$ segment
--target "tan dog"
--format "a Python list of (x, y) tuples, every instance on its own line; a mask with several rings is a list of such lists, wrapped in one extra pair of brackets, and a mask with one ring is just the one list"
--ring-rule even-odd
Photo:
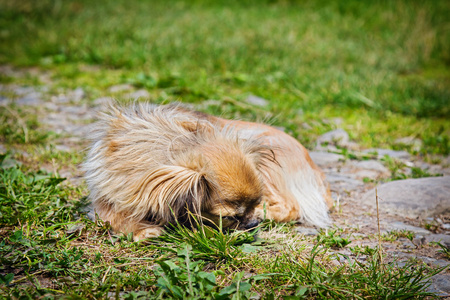
[(305, 148), (292, 137), (269, 126), (248, 122), (228, 120), (188, 110), (176, 105), (159, 106), (137, 103), (128, 107), (111, 106), (110, 111), (102, 116), (90, 137), (93, 141), (83, 168), (95, 211), (102, 220), (110, 222), (116, 232), (133, 233), (135, 241), (160, 235), (164, 226), (177, 221), (183, 224), (189, 224), (189, 215), (196, 215), (218, 224), (221, 216), (224, 228), (248, 229), (255, 227), (264, 217), (281, 222), (297, 220), (321, 227), (329, 225), (328, 209), (332, 204), (330, 193), (323, 174), (311, 160)]

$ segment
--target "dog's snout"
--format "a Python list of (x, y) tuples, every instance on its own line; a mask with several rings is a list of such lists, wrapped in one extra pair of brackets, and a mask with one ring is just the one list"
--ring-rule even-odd
[(254, 228), (259, 225), (260, 222), (257, 220), (252, 220), (250, 221), (246, 224), (245, 224), (244, 228), (246, 229), (250, 229)]

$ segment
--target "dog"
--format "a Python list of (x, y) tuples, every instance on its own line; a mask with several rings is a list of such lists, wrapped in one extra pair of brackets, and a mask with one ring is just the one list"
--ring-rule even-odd
[(189, 216), (196, 216), (208, 223), (222, 224), (223, 228), (247, 230), (255, 227), (264, 219), (271, 219), (278, 222), (298, 221), (321, 227), (327, 227), (331, 222), (327, 211), (333, 206), (330, 190), (322, 172), (312, 161), (307, 151), (297, 140), (283, 132), (267, 125), (221, 118), (190, 110), (178, 104), (158, 105), (147, 103), (135, 103), (128, 106), (113, 104), (100, 116), (89, 137), (92, 141), (83, 166), (86, 182), (90, 191), (89, 197), (99, 218), (110, 223), (114, 232), (133, 233), (133, 239), (137, 241), (161, 235), (165, 226), (178, 222), (187, 226), (192, 222)]

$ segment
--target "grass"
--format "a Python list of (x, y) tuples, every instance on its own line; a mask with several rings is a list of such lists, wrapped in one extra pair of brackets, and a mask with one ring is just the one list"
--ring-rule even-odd
[[(177, 252), (179, 248), (183, 248), (186, 243), (191, 246), (192, 256), (197, 259), (201, 259), (205, 261), (212, 261), (216, 262), (233, 260), (233, 259), (241, 254), (243, 250), (239, 246), (253, 241), (255, 233), (242, 232), (238, 231), (229, 233), (222, 231), (221, 225), (216, 229), (218, 230), (206, 226), (202, 226), (198, 222), (196, 228), (191, 230), (178, 224), (172, 228), (170, 228), (166, 235), (162, 236), (160, 239), (173, 245), (165, 248), (169, 251)], [(246, 249), (252, 248), (247, 245)]]
[[(1, 0), (0, 20), (3, 30), (0, 36), (0, 62), (22, 66), (36, 66), (51, 71), (58, 85), (73, 88), (83, 86), (91, 99), (104, 95), (109, 86), (126, 83), (149, 90), (152, 100), (159, 102), (177, 100), (199, 103), (207, 99), (218, 99), (221, 104), (207, 108), (207, 112), (255, 120), (267, 118), (266, 114), (238, 106), (250, 93), (268, 99), (269, 103), (263, 110), (271, 113), (271, 120), (310, 147), (316, 135), (330, 129), (330, 124), (321, 124), (324, 119), (344, 118), (343, 125), (355, 140), (366, 146), (395, 147), (395, 139), (412, 136), (423, 141), (419, 154), (450, 154), (449, 98), (449, 37), (446, 32), (450, 7), (446, 1), (407, 1), (364, 3), (358, 1), (327, 3), (320, 1), (231, 1), (164, 1), (101, 1), (93, 5), (88, 1), (35, 1), (23, 0), (18, 3)], [(314, 128), (302, 131), (304, 122)], [(227, 97), (237, 100), (232, 104), (226, 101)]]
[(28, 114), (23, 110), (12, 105), (1, 106), (0, 115), (0, 142), (10, 144), (41, 144), (45, 142), (49, 136), (49, 133), (36, 130), (40, 124), (38, 123), (37, 116)]
[(256, 296), (265, 299), (300, 299), (305, 298), (326, 299), (331, 298), (344, 299), (350, 297), (357, 299), (380, 298), (392, 299), (407, 298), (421, 299), (433, 295), (425, 291), (430, 277), (442, 270), (415, 263), (400, 266), (392, 262), (386, 264), (380, 261), (377, 248), (356, 246), (350, 255), (344, 255), (334, 250), (347, 246), (351, 240), (341, 236), (341, 230), (331, 230), (309, 239), (295, 233), (292, 226), (279, 225), (269, 222), (260, 227), (258, 237), (257, 231), (225, 233), (220, 228), (199, 227), (194, 231), (177, 225), (164, 236), (146, 243), (132, 242), (132, 236), (112, 235), (109, 225), (99, 220), (94, 222), (85, 217), (83, 208), (86, 204), (79, 200), (82, 191), (69, 185), (64, 185), (64, 179), (52, 174), (24, 170), (24, 166), (14, 165), (7, 156), (3, 154), (0, 167), (0, 222), (1, 226), (0, 259), (1, 263), (0, 296), (7, 299), (43, 297), (49, 299), (60, 297), (102, 299), (106, 297), (114, 297), (124, 299), (164, 298), (185, 299), (251, 299)]
[[(126, 100), (128, 91), (112, 92), (110, 86), (129, 84), (132, 91), (145, 88), (151, 101), (158, 103), (180, 101), (194, 104), (203, 111), (224, 117), (264, 121), (280, 127), (312, 149), (318, 135), (338, 127), (345, 129), (362, 148), (392, 148), (435, 161), (450, 153), (449, 87), (450, 39), (448, 34), (450, 6), (446, 1), (337, 1), (330, 3), (323, 1), (150, 1), (128, 0), (12, 1), (0, 0), (0, 65), (10, 65), (21, 72), (0, 74), (1, 86), (47, 87), (41, 96), (46, 101), (53, 96), (81, 87), (86, 95), (82, 103), (91, 106), (96, 98), (110, 96)], [(421, 299), (434, 296), (425, 291), (430, 277), (442, 271), (416, 262), (398, 264), (388, 256), (381, 256), (378, 248), (356, 241), (343, 229), (333, 228), (310, 238), (296, 233), (294, 224), (277, 224), (267, 221), (255, 232), (224, 232), (219, 228), (199, 227), (191, 231), (176, 225), (167, 235), (144, 244), (132, 242), (132, 236), (114, 235), (108, 223), (87, 218), (84, 200), (87, 192), (83, 183), (73, 185), (57, 173), (68, 169), (75, 172), (83, 157), (82, 151), (59, 151), (55, 145), (61, 137), (44, 129), (36, 112), (45, 113), (43, 107), (35, 109), (14, 104), (21, 96), (1, 88), (0, 99), (11, 99), (12, 103), (0, 102), (0, 145), (9, 151), (0, 156), (0, 298), (13, 299), (100, 299), (109, 298), (130, 299), (167, 298), (190, 299), (344, 299)], [(386, 159), (385, 163), (391, 172), (391, 180), (438, 175), (413, 167), (408, 173), (402, 163)], [(414, 237), (411, 232), (401, 231), (383, 236), (383, 241)], [(372, 159), (371, 155), (341, 149), (346, 159)], [(267, 99), (267, 105), (257, 106), (246, 102), (249, 94)], [(397, 139), (406, 137), (420, 141), (419, 146), (399, 143)], [(448, 249), (438, 243), (443, 256), (448, 257)]]

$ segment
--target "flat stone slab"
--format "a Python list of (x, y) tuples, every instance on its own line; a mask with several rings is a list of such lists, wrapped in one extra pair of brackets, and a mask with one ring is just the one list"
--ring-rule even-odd
[(320, 151), (310, 151), (309, 154), (311, 158), (314, 162), (315, 163), (320, 166), (325, 166), (334, 164), (344, 160), (345, 159), (343, 155), (332, 153)]
[(437, 274), (431, 278), (431, 284), (427, 289), (428, 293), (429, 292), (435, 293), (438, 296), (445, 297), (450, 296), (450, 274)]
[(315, 236), (319, 234), (318, 230), (314, 228), (304, 227), (297, 227), (296, 230), (297, 232), (306, 236)]
[(413, 233), (417, 234), (428, 235), (432, 234), (431, 232), (423, 228), (410, 225), (406, 224), (402, 222), (395, 222), (387, 224), (384, 226), (387, 231), (395, 231), (393, 230), (401, 231), (403, 230), (415, 232)]
[(440, 243), (444, 245), (449, 248), (450, 248), (450, 235), (442, 234), (431, 234), (433, 235), (426, 236), (426, 242), (428, 243), (433, 242)]
[(404, 151), (399, 151), (387, 149), (367, 149), (362, 151), (362, 152), (367, 153), (377, 153), (378, 157), (378, 159), (382, 159), (383, 157), (387, 155), (387, 156), (398, 159), (409, 159), (412, 157), (411, 156), (408, 152)]
[[(393, 215), (399, 215), (403, 217), (416, 218), (424, 218), (446, 213), (450, 211), (450, 177), (428, 177), (430, 178), (409, 179), (389, 182), (381, 185), (378, 188), (379, 208), (382, 213)], [(373, 189), (363, 195), (361, 200), (362, 204), (376, 206), (375, 189)]]
[(363, 160), (365, 161), (360, 161), (352, 162), (352, 165), (356, 168), (358, 169), (371, 170), (379, 172), (383, 174), (389, 174), (389, 170), (380, 162), (375, 160)]
[(317, 145), (316, 144), (316, 149), (319, 150), (327, 149), (328, 144), (329, 145), (337, 145), (342, 146), (344, 147), (348, 142), (349, 144), (349, 135), (345, 130), (341, 129), (337, 129), (325, 133), (318, 137), (316, 141)]
[(268, 105), (269, 104), (268, 100), (265, 99), (254, 95), (249, 95), (247, 99), (246, 98), (247, 103), (249, 103), (256, 106), (263, 107)]

